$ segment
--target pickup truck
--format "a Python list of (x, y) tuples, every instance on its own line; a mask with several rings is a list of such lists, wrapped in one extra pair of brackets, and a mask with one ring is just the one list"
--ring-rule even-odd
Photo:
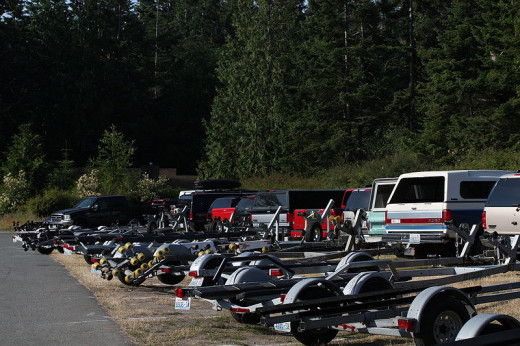
[(142, 205), (131, 206), (124, 195), (109, 195), (107, 196), (94, 196), (85, 198), (72, 208), (53, 212), (48, 223), (54, 226), (61, 228), (76, 225), (85, 228), (90, 227), (118, 225), (126, 225), (132, 222), (136, 222), (140, 224), (146, 224), (145, 215), (150, 215), (156, 212), (151, 206), (140, 206)]

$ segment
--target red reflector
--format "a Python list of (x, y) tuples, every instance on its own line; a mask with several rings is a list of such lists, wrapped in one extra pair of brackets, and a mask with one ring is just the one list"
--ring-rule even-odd
[(286, 294), (282, 294), (280, 297), (281, 303), (283, 303), (286, 297)]
[(172, 270), (168, 268), (165, 268), (161, 269), (161, 272), (166, 273), (171, 273), (172, 271)]
[(91, 258), (91, 263), (95, 263), (99, 262), (99, 259), (97, 258)]
[(269, 271), (269, 275), (272, 276), (282, 276), (283, 274), (282, 270), (280, 269), (270, 269)]
[(175, 290), (175, 295), (180, 298), (186, 298), (186, 294), (185, 296), (184, 291), (182, 288), (179, 288)]
[(189, 275), (187, 276), (196, 277), (198, 276), (198, 272), (196, 271), (191, 271), (187, 274)]
[(415, 320), (413, 319), (398, 319), (398, 328), (401, 329), (409, 331), (413, 331), (415, 327)]
[(483, 211), (482, 216), (482, 227), (485, 229), (487, 229), (487, 224), (486, 211)]
[(234, 312), (236, 312), (247, 313), (251, 311), (247, 308), (231, 307), (230, 310)]

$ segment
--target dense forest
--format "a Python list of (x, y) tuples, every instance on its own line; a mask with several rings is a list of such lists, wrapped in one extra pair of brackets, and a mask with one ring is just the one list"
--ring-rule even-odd
[(102, 133), (113, 125), (135, 144), (134, 166), (153, 162), (164, 167), (176, 167), (181, 174), (197, 173), (204, 178), (261, 176), (273, 172), (313, 175), (322, 169), (409, 153), (442, 166), (485, 148), (520, 150), (520, 2), (516, 0), (421, 0), (138, 0), (8, 0), (0, 2), (0, 150), (4, 164), (13, 137), (26, 125), (39, 137), (48, 162), (60, 160), (64, 151), (76, 166), (83, 166), (96, 154)]

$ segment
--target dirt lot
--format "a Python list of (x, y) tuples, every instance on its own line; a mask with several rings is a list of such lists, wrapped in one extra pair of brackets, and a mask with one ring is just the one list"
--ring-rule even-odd
[[(294, 338), (287, 334), (282, 334), (265, 327), (239, 324), (230, 316), (229, 312), (212, 310), (209, 303), (195, 299), (192, 300), (192, 309), (188, 311), (174, 310), (174, 286), (164, 285), (154, 278), (146, 281), (139, 287), (125, 286), (116, 279), (107, 281), (90, 272), (90, 268), (85, 262), (82, 256), (53, 253), (51, 256), (66, 267), (82, 284), (89, 288), (108, 312), (135, 344), (140, 345), (275, 345), (298, 345)], [(340, 333), (331, 345), (412, 345), (411, 339), (383, 337), (358, 334)], [(510, 314), (520, 320), (520, 300), (488, 304), (485, 309), (479, 308), (479, 312), (489, 312)], [(462, 285), (485, 285), (518, 280), (518, 274), (508, 273), (464, 284)], [(190, 279), (186, 279), (179, 286), (187, 286)]]

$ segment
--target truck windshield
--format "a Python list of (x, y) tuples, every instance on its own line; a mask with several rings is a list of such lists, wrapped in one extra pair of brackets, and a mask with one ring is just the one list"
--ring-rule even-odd
[(78, 203), (75, 207), (76, 208), (90, 208), (93, 204), (95, 200), (95, 198), (86, 198)]

